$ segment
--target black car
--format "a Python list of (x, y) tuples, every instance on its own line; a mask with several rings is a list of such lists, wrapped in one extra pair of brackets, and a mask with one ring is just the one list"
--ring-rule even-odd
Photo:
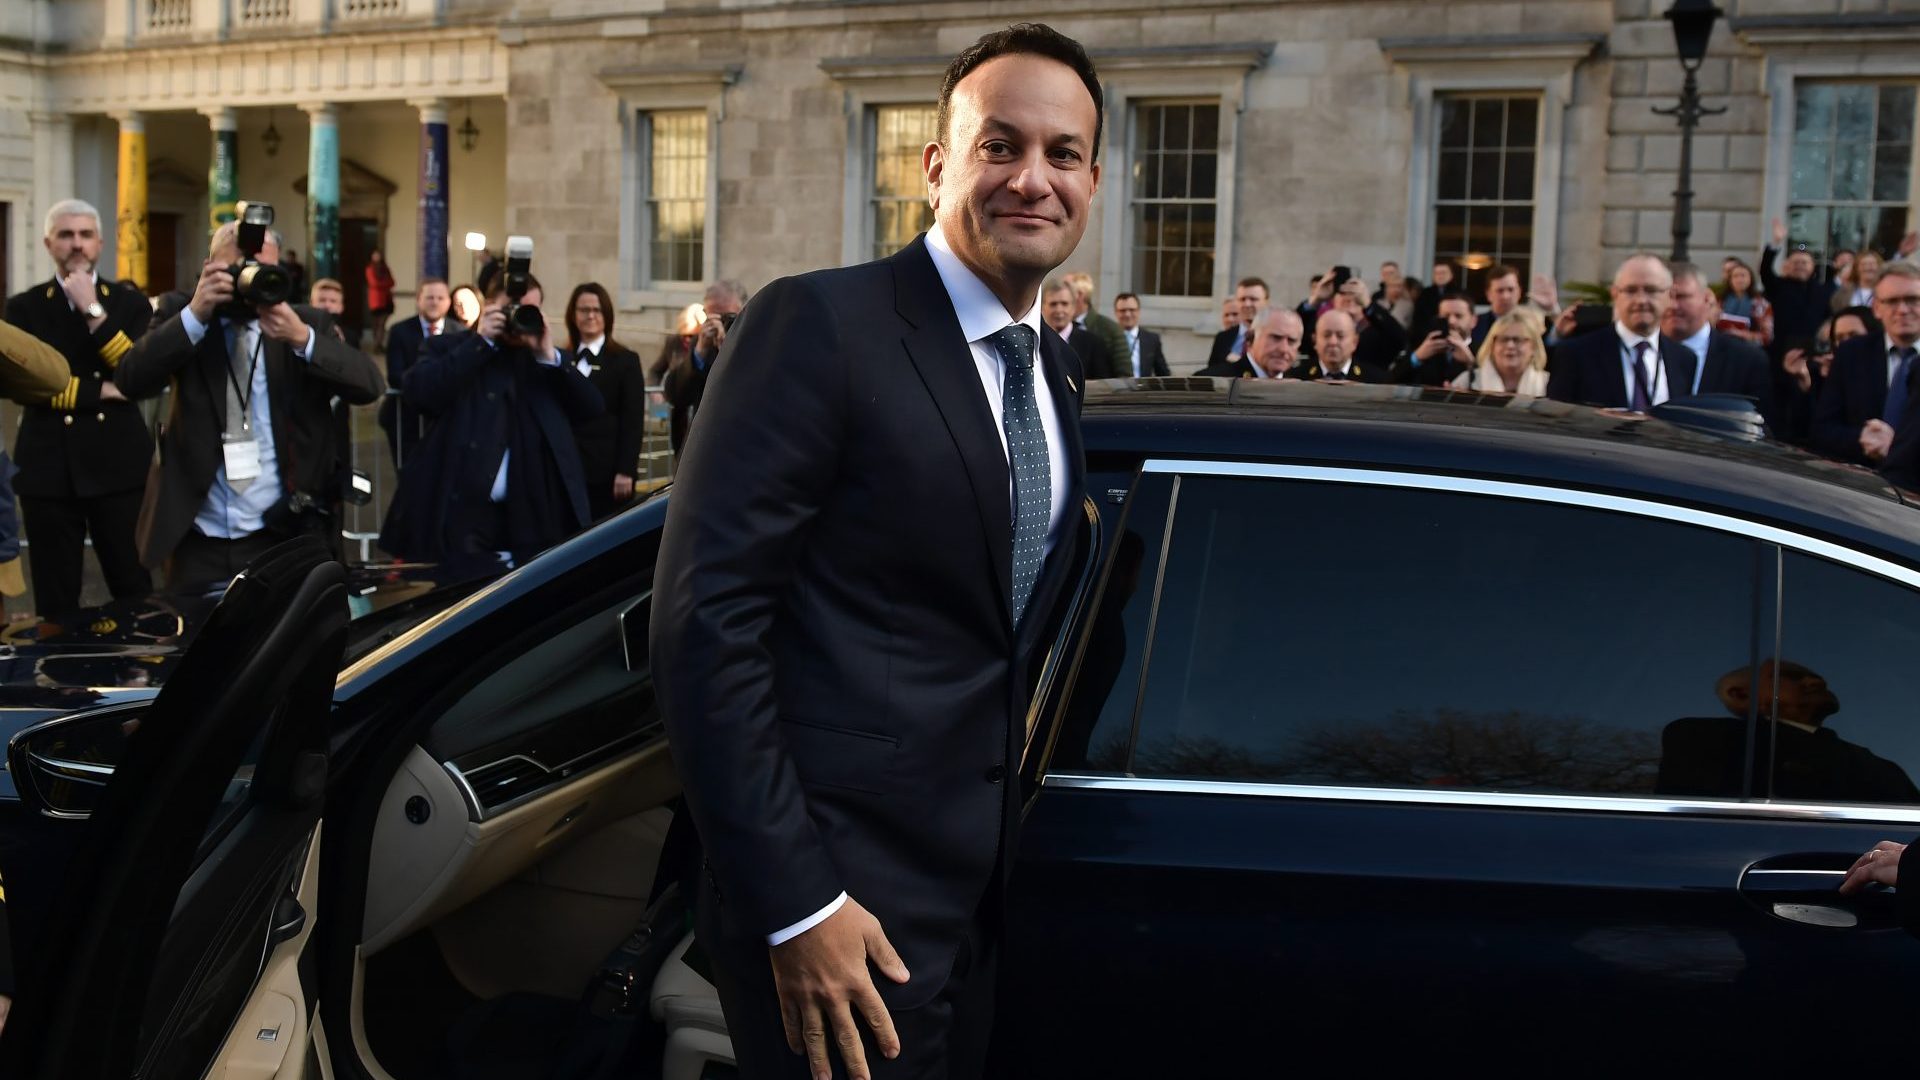
[[(1632, 417), (1531, 399), (1407, 387), (1156, 379), (1092, 386), (1083, 416), (1089, 467), (1079, 586), (1064, 600), (1029, 725), (1026, 804), (996, 1050), (1004, 1076), (1246, 1075), (1455, 1064), (1483, 1073), (1782, 1072), (1845, 1062), (1899, 1026), (1920, 980), (1920, 943), (1899, 932), (1888, 892), (1837, 897), (1841, 871), (1873, 841), (1920, 831), (1920, 735), (1903, 681), (1920, 646), (1920, 512), (1875, 476), (1692, 422)], [(38, 952), (2, 1049), (31, 1076), (197, 1076), (218, 1058), (268, 1076), (392, 1077), (725, 1075), (726, 1027), (665, 882), (675, 779), (648, 678), (644, 624), (667, 495), (612, 518), (352, 660), (326, 694), (306, 676), (346, 649), (326, 604), (326, 568), (268, 569), (213, 643), (248, 675), (267, 651), (284, 685), (221, 687), (197, 642), (176, 678), (152, 703), (103, 706), (22, 731), (9, 753), (24, 800), (3, 833), (65, 838), (72, 864), (7, 889), (57, 940), (18, 931)], [(228, 726), (222, 768), (187, 763)], [(319, 620), (324, 634), (286, 633), (287, 620)]]

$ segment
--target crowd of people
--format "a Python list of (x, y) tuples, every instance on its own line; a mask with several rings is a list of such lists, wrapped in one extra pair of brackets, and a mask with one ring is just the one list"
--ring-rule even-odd
[[(16, 557), (23, 518), (38, 611), (55, 619), (79, 607), (82, 549), (89, 537), (115, 598), (150, 592), (156, 571), (173, 590), (220, 581), (280, 538), (309, 532), (338, 542), (343, 502), (354, 489), (346, 409), (375, 403), (399, 479), (379, 541), (388, 554), (471, 575), (514, 565), (636, 497), (649, 405), (666, 406), (673, 453), (684, 446), (710, 371), (749, 293), (738, 281), (716, 281), (684, 312), (651, 362), (618, 341), (612, 295), (596, 282), (578, 284), (552, 318), (520, 321), (511, 309), (543, 306), (537, 279), (513, 302), (500, 261), (491, 258), (470, 285), (427, 277), (414, 289), (414, 313), (394, 320), (394, 276), (377, 251), (366, 271), (366, 302), (374, 324), (368, 353), (341, 333), (347, 287), (332, 277), (300, 282), (299, 304), (249, 305), (236, 298), (232, 267), (246, 259), (297, 267), (271, 231), (258, 251), (242, 251), (237, 225), (217, 230), (195, 289), (150, 301), (133, 285), (100, 278), (101, 223), (94, 208), (72, 199), (48, 214), (44, 243), (59, 272), (8, 301), (5, 323), (64, 359), (64, 385), (20, 379), (5, 391), (25, 406), (9, 490), (0, 490), (0, 594), (23, 591)], [(1618, 266), (1607, 303), (1562, 303), (1553, 279), (1496, 265), (1472, 296), (1464, 269), (1442, 260), (1424, 283), (1385, 262), (1371, 284), (1344, 265), (1328, 269), (1296, 303), (1276, 302), (1265, 279), (1246, 276), (1222, 305), (1220, 329), (1199, 369), (1172, 371), (1162, 337), (1141, 325), (1142, 298), (1123, 291), (1101, 312), (1090, 274), (1063, 273), (1041, 286), (1041, 319), (1078, 356), (1087, 379), (1178, 375), (1410, 384), (1536, 396), (1644, 413), (1679, 397), (1726, 392), (1751, 397), (1774, 437), (1920, 487), (1920, 423), (1901, 423), (1920, 400), (1909, 385), (1920, 326), (1919, 235), (1889, 253), (1839, 251), (1824, 268), (1778, 224), (1757, 265), (1726, 258), (1717, 273), (1640, 254)], [(169, 414), (150, 431), (138, 404), (172, 387)], [(8, 338), (12, 374), (28, 361)]]

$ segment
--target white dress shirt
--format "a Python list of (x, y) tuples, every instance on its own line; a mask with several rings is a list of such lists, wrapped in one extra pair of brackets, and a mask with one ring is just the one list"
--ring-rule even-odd
[(1663, 359), (1659, 347), (1658, 335), (1646, 336), (1635, 334), (1622, 322), (1616, 321), (1615, 330), (1620, 344), (1620, 360), (1629, 406), (1631, 406), (1635, 381), (1634, 372), (1637, 344), (1644, 341), (1651, 346), (1648, 356), (1649, 367), (1647, 371), (1649, 407), (1669, 401), (1670, 392)]
[[(1005, 364), (990, 336), (1017, 320), (1034, 332), (1037, 349), (1042, 326), (1038, 291), (1022, 317), (1013, 320), (1002, 301), (954, 254), (937, 223), (926, 234), (927, 247), (955, 311), (962, 333), (969, 345), (1003, 451), (1007, 453), (1003, 416)], [(1067, 515), (1070, 481), (1060, 418), (1040, 353), (1036, 351), (1033, 384), (1049, 457), (1051, 488), (1049, 551), (1058, 540)], [(769, 946), (778, 946), (818, 925), (842, 908), (849, 898), (844, 892), (815, 914), (768, 936)], [(1012, 472), (1009, 464), (1008, 479), (1010, 506), (1013, 500)]]
[[(605, 340), (603, 335), (582, 342), (580, 348), (588, 352), (593, 360), (597, 360), (604, 346)], [(575, 360), (577, 368), (582, 375), (591, 376), (593, 364), (587, 357), (581, 357)]]
[(1145, 377), (1148, 373), (1143, 371), (1139, 340), (1139, 329), (1137, 328), (1123, 331), (1127, 337), (1134, 377), (1138, 378)]
[[(1700, 391), (1712, 329), (1711, 324), (1703, 326), (1693, 335), (1681, 341), (1696, 357), (1696, 366), (1691, 391), (1697, 395)], [(1629, 384), (1629, 393), (1631, 393), (1631, 384)]]
[[(248, 403), (248, 426), (258, 443), (259, 473), (242, 492), (236, 492), (227, 478), (224, 459), (218, 466), (204, 503), (194, 520), (194, 526), (205, 536), (218, 539), (238, 539), (252, 534), (264, 527), (264, 514), (279, 501), (284, 490), (277, 468), (277, 450), (274, 439), (265, 356), (252, 365)], [(253, 357), (256, 347), (264, 351), (258, 321), (248, 321), (237, 328), (235, 346), (242, 356)], [(190, 341), (197, 346), (209, 330), (188, 307), (180, 315)], [(315, 340), (313, 329), (308, 326), (306, 344), (295, 354), (311, 363)]]

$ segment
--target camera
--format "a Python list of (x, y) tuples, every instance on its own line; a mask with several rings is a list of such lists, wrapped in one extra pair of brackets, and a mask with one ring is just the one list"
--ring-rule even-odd
[(509, 236), (506, 243), (506, 263), (504, 273), (504, 289), (508, 302), (503, 309), (509, 331), (537, 339), (545, 332), (546, 326), (543, 314), (537, 306), (521, 302), (531, 287), (530, 269), (533, 252), (533, 240), (526, 236)]
[(1350, 266), (1337, 265), (1332, 268), (1332, 284), (1336, 291), (1353, 277)]
[(238, 205), (240, 213), (238, 233), (241, 261), (227, 268), (234, 281), (234, 297), (223, 309), (222, 314), (234, 318), (251, 319), (258, 307), (275, 305), (290, 301), (293, 289), (290, 275), (278, 265), (259, 261), (275, 216), (271, 204), (243, 202)]
[(723, 330), (730, 331), (738, 315), (730, 312), (721, 314), (716, 316)]

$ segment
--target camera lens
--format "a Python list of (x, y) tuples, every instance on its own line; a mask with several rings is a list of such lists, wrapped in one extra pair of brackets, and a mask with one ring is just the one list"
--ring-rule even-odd
[(240, 298), (248, 304), (258, 306), (273, 305), (289, 301), (293, 292), (290, 276), (277, 265), (255, 263), (243, 267), (236, 279), (236, 291)]
[(536, 305), (521, 304), (515, 306), (509, 317), (509, 325), (513, 331), (531, 337), (538, 337), (545, 331), (544, 317)]
[(730, 330), (732, 326), (737, 318), (737, 313), (725, 313), (717, 316), (718, 319), (723, 329)]

